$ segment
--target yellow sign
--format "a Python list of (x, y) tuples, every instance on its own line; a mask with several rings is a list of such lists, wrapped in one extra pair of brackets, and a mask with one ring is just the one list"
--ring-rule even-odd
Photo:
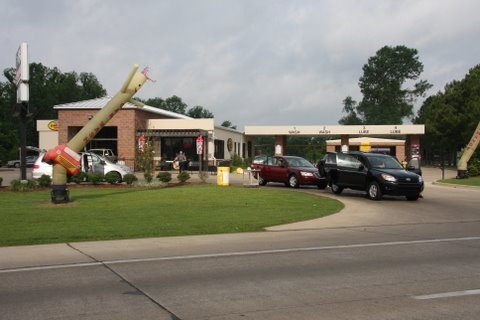
[(48, 122), (47, 126), (50, 130), (54, 131), (58, 131), (59, 129), (58, 123), (57, 122), (52, 120), (53, 121)]
[(360, 145), (360, 151), (365, 152), (369, 152), (371, 151), (371, 147), (369, 142), (367, 141), (362, 141)]

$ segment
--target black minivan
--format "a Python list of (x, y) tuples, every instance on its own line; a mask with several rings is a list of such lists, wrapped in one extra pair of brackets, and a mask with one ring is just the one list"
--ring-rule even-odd
[(379, 200), (385, 195), (405, 196), (409, 200), (417, 200), (424, 188), (424, 184), (422, 176), (406, 170), (396, 158), (389, 155), (373, 153), (355, 152), (349, 152), (345, 153), (327, 153), (318, 165), (320, 176), (327, 178), (329, 185), (333, 193), (339, 194), (346, 188), (365, 191), (370, 199)]

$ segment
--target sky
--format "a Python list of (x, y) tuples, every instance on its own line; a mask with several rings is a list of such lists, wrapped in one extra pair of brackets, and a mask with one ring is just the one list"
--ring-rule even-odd
[[(420, 79), (429, 81), (433, 86), (426, 96), (443, 91), (445, 85), (455, 80), (462, 80), (469, 70), (480, 63), (480, 0), (209, 0), (41, 0), (0, 0), (0, 69), (15, 67), (15, 56), (21, 42), (28, 43), (30, 63), (40, 63), (51, 68), (56, 67), (62, 72), (93, 73), (111, 97), (117, 93), (134, 64), (149, 68), (149, 76), (155, 81), (147, 82), (136, 95), (143, 99), (179, 96), (188, 107), (201, 106), (214, 114), (217, 126), (227, 119), (242, 132), (247, 125), (336, 125), (342, 116), (343, 100), (348, 96), (359, 102), (362, 98), (358, 83), (364, 65), (381, 47), (402, 45), (418, 50), (418, 57), (425, 67)], [(421, 106), (422, 98), (416, 102), (415, 111)], [(0, 81), (6, 81), (2, 73)]]

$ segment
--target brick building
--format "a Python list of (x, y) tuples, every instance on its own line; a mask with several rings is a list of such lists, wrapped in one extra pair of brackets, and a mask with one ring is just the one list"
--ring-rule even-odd
[[(196, 147), (196, 140), (200, 135), (204, 141), (204, 149), (203, 160), (215, 166), (217, 161), (230, 160), (234, 153), (243, 157), (250, 156), (246, 146), (251, 145), (240, 131), (214, 125), (214, 119), (195, 119), (188, 116), (141, 104), (127, 102), (85, 146), (85, 149), (102, 148), (112, 149), (117, 155), (118, 159), (131, 167), (135, 167), (135, 158), (139, 141), (145, 139), (151, 142), (154, 148), (154, 160), (158, 163), (174, 160), (175, 153), (182, 149), (191, 161), (200, 161)], [(64, 144), (74, 137), (97, 112), (106, 105), (111, 98), (106, 97), (95, 99), (57, 105), (53, 107), (58, 113), (58, 120), (37, 120), (37, 129), (39, 133), (40, 148), (50, 149), (59, 144)]]

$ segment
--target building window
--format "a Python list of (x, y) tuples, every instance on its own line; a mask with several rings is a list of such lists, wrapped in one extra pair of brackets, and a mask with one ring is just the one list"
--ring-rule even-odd
[(215, 140), (214, 143), (214, 157), (217, 159), (224, 159), (225, 141), (223, 140)]
[[(85, 149), (111, 149), (116, 154), (118, 154), (118, 130), (117, 126), (105, 126), (86, 144)], [(68, 127), (68, 142), (84, 127), (73, 126)]]

